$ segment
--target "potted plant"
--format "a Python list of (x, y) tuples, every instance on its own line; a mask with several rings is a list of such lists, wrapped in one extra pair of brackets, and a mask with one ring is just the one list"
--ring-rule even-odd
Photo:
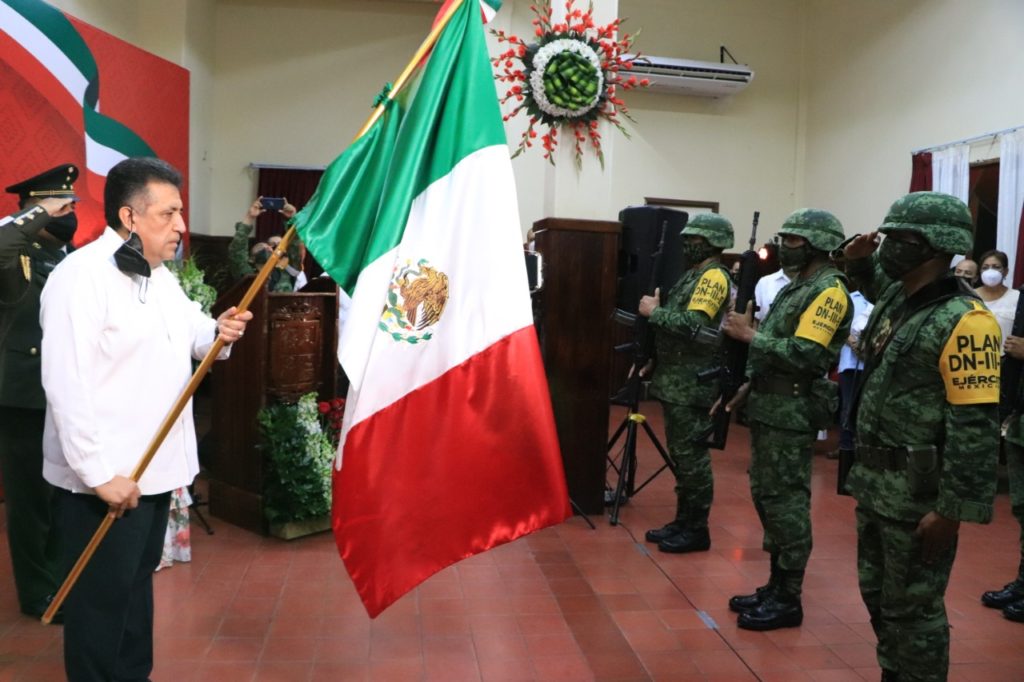
[(264, 513), (270, 525), (270, 535), (287, 539), (330, 529), (331, 489), (331, 471), (336, 449), (322, 427), (316, 393), (303, 395), (296, 404), (279, 403), (263, 408), (257, 416), (262, 436), (260, 446), (267, 468), (263, 498)]

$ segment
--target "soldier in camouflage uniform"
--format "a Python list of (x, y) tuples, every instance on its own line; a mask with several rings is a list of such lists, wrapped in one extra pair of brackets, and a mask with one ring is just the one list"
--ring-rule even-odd
[(875, 256), (875, 232), (858, 238), (845, 249), (850, 274), (877, 305), (861, 338), (865, 365), (859, 396), (855, 399), (856, 455), (846, 486), (857, 500), (858, 570), (861, 593), (878, 640), (877, 656), (885, 681), (945, 681), (948, 670), (949, 628), (943, 599), (955, 555), (960, 521), (990, 522), (995, 491), (999, 431), (998, 412), (1001, 339), (998, 323), (969, 287), (949, 272), (951, 256), (972, 249), (972, 219), (966, 204), (954, 197), (936, 192), (915, 192), (895, 201), (879, 230), (887, 236)]
[(810, 513), (811, 454), (817, 431), (830, 425), (838, 400), (836, 385), (824, 378), (849, 335), (853, 310), (843, 274), (829, 263), (829, 252), (839, 246), (844, 238), (842, 225), (832, 213), (816, 209), (800, 209), (789, 216), (778, 233), (782, 239), (779, 255), (783, 268), (798, 273), (778, 294), (756, 333), (751, 324), (751, 311), (729, 313), (723, 330), (732, 337), (750, 343), (748, 371), (751, 381), (738, 398), (750, 391), (746, 415), (751, 427), (752, 457), (749, 471), (752, 497), (764, 529), (763, 548), (770, 553), (771, 571), (768, 583), (751, 594), (734, 596), (729, 602), (730, 609), (740, 614), (737, 623), (743, 629), (764, 630), (799, 626), (802, 622), (801, 589), (812, 545)]
[[(1024, 415), (1019, 406), (1010, 418), (1005, 439), (1006, 462), (1009, 479), (1009, 491), (1012, 513), (1021, 528), (1020, 539), (1021, 555), (1017, 577), (1001, 589), (985, 592), (982, 596), (982, 603), (989, 607), (1001, 609), (1005, 617), (1016, 622), (1024, 622)], [(1007, 354), (1019, 360), (1024, 360), (1024, 338), (1011, 336), (1004, 342)]]
[(73, 164), (63, 164), (4, 190), (18, 195), (20, 212), (0, 221), (0, 467), (5, 488), (8, 543), (19, 605), (24, 614), (41, 617), (60, 582), (59, 557), (51, 510), (52, 487), (42, 478), (45, 401), (41, 380), (41, 358), (40, 295), (50, 273), (63, 258), (77, 226), (72, 185), (79, 173)]
[(676, 479), (676, 513), (673, 520), (661, 528), (649, 530), (645, 537), (648, 542), (657, 543), (661, 552), (680, 553), (709, 550), (708, 518), (713, 497), (713, 479), (708, 447), (692, 441), (694, 434), (703, 431), (709, 424), (708, 410), (713, 399), (711, 386), (698, 383), (697, 373), (715, 364), (714, 347), (693, 340), (701, 327), (718, 328), (726, 312), (731, 288), (728, 270), (722, 265), (720, 257), (723, 249), (732, 248), (734, 241), (732, 224), (725, 218), (712, 212), (694, 217), (682, 231), (684, 258), (689, 267), (669, 292), (664, 306), (660, 306), (660, 292), (641, 299), (640, 314), (648, 318), (655, 331), (657, 369), (653, 374), (652, 394), (662, 402), (668, 446)]

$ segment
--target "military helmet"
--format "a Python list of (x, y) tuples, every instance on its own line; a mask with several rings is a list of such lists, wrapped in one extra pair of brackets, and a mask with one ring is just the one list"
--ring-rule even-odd
[(929, 191), (921, 191), (904, 195), (893, 204), (879, 229), (884, 235), (893, 230), (904, 230), (917, 233), (926, 240), (931, 247), (941, 252), (951, 254), (965, 254), (973, 248), (973, 227), (971, 214), (966, 204), (958, 198), (947, 194)]
[(844, 241), (845, 237), (842, 225), (838, 218), (831, 213), (822, 209), (803, 208), (795, 211), (788, 216), (778, 231), (779, 236), (792, 235), (805, 238), (813, 249), (829, 252), (836, 248)]
[(703, 213), (697, 215), (690, 220), (682, 231), (682, 236), (700, 236), (705, 238), (711, 246), (721, 249), (732, 248), (734, 244), (734, 234), (731, 222), (722, 215), (715, 213)]

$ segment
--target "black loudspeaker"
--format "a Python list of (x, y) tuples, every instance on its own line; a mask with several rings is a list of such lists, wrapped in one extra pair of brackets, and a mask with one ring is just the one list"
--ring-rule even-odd
[(616, 307), (626, 312), (635, 313), (642, 296), (653, 294), (655, 288), (660, 288), (662, 297), (667, 296), (668, 291), (683, 273), (683, 264), (681, 256), (681, 233), (688, 220), (687, 212), (652, 206), (637, 206), (623, 209), (618, 216), (622, 226), (618, 268)]

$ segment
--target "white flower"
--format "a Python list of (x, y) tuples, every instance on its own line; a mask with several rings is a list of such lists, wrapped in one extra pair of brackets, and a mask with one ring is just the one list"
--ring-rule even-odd
[[(598, 55), (587, 43), (571, 38), (563, 38), (548, 43), (538, 50), (533, 59), (533, 70), (530, 76), (530, 88), (534, 99), (541, 110), (551, 116), (561, 118), (578, 118), (585, 115), (597, 106), (604, 87), (604, 76)], [(555, 105), (547, 97), (543, 80), (546, 67), (551, 59), (564, 52), (572, 52), (582, 57), (592, 64), (597, 74), (597, 89), (592, 101), (585, 106), (578, 109), (569, 109)]]

